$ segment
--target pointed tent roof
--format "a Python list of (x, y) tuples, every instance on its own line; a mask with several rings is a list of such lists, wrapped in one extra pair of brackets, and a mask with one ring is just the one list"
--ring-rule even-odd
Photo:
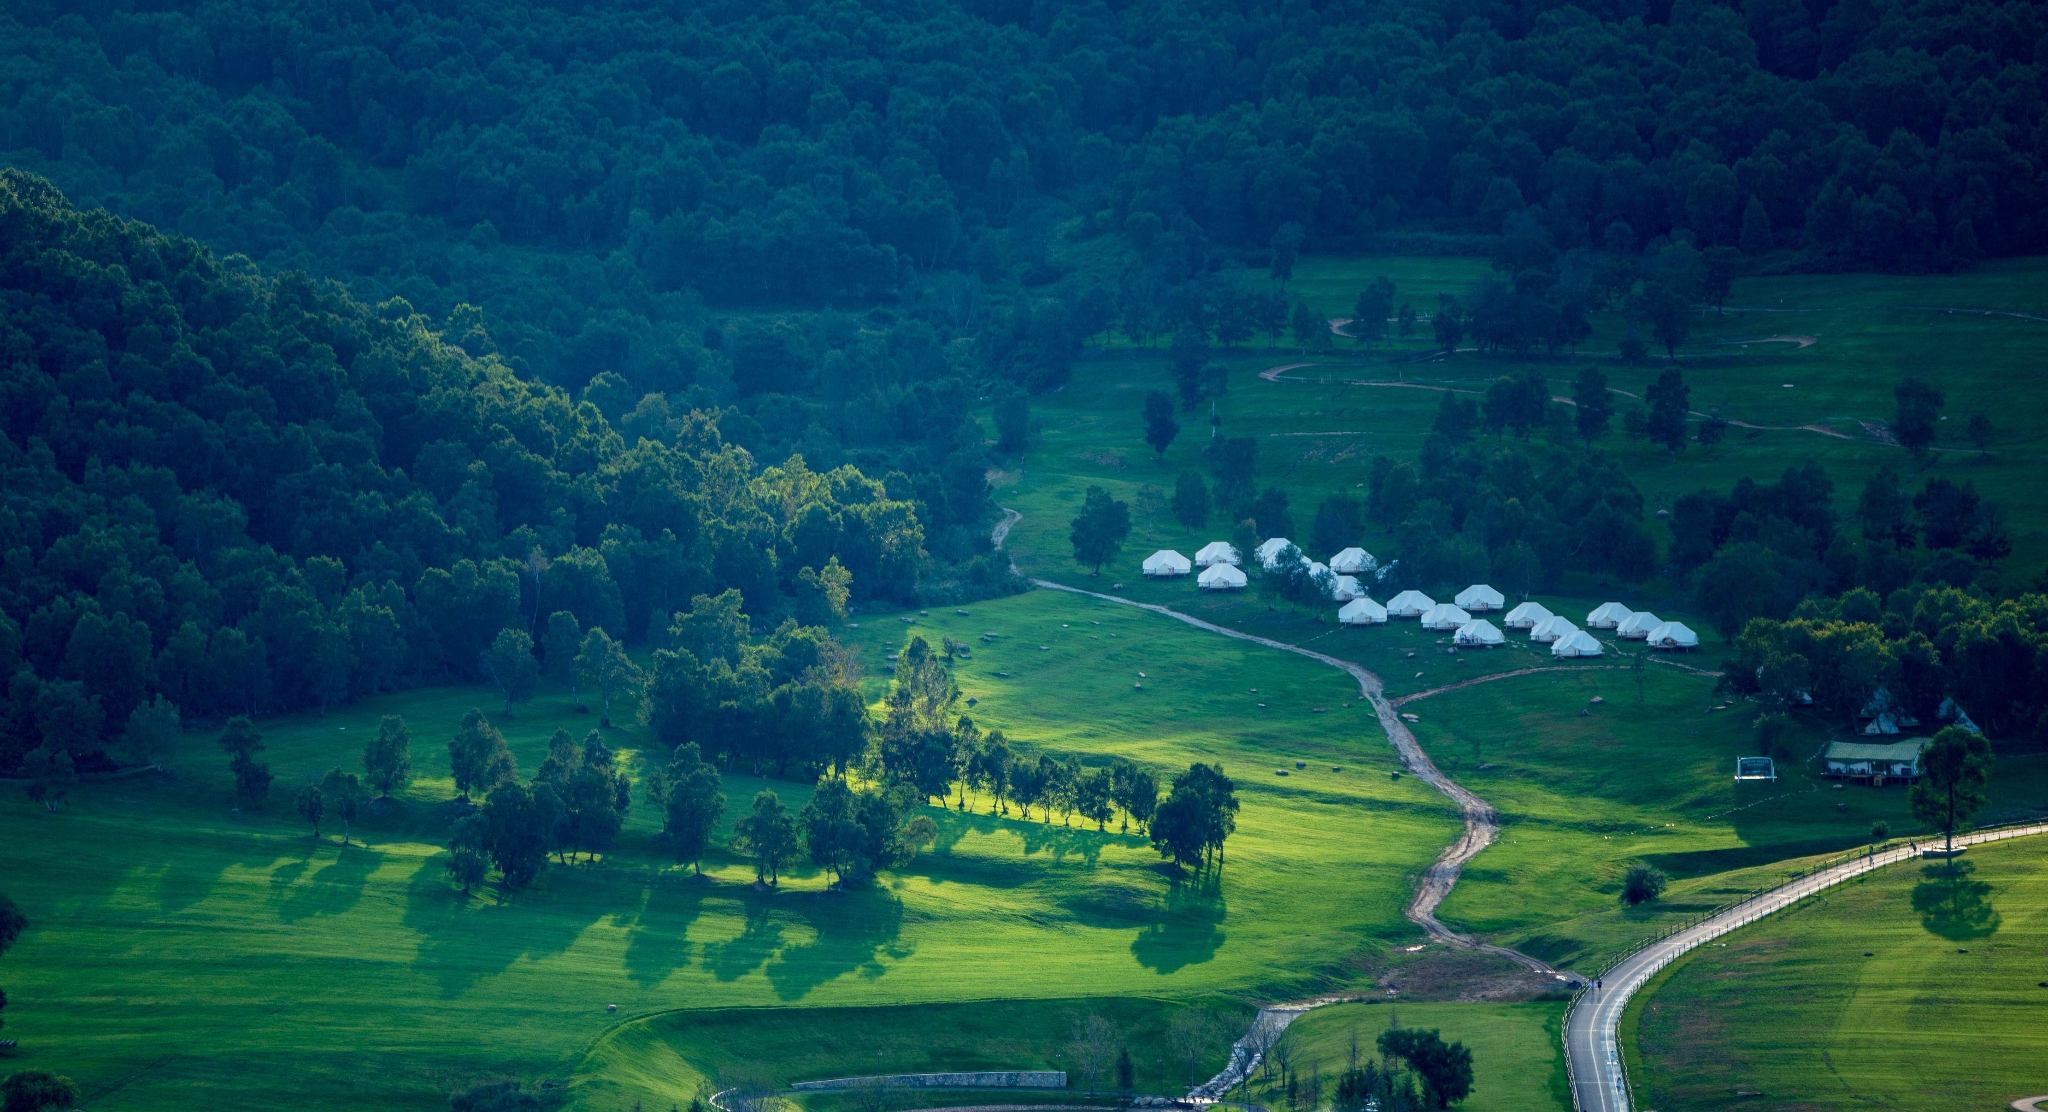
[(1554, 615), (1536, 624), (1530, 631), (1531, 640), (1538, 643), (1550, 643), (1568, 636), (1578, 631), (1578, 627), (1560, 615)]
[(1457, 629), (1472, 620), (1470, 613), (1454, 605), (1440, 603), (1421, 616), (1421, 623), (1425, 628), (1440, 631)]
[(1331, 557), (1329, 564), (1333, 570), (1343, 574), (1356, 574), (1373, 570), (1377, 565), (1377, 561), (1370, 553), (1359, 547), (1347, 547)]
[(1561, 638), (1552, 644), (1553, 656), (1563, 658), (1592, 657), (1601, 656), (1604, 650), (1599, 641), (1581, 629)]
[(1617, 602), (1606, 602), (1588, 614), (1585, 624), (1590, 628), (1613, 629), (1629, 617), (1632, 612), (1625, 606)]
[(1496, 646), (1504, 643), (1504, 637), (1500, 630), (1484, 619), (1476, 619), (1460, 627), (1455, 634), (1456, 643), (1461, 645), (1482, 646)]
[(1142, 567), (1144, 574), (1148, 576), (1167, 576), (1186, 575), (1191, 569), (1192, 565), (1186, 557), (1174, 550), (1159, 550), (1144, 560)]
[(1696, 633), (1680, 622), (1663, 622), (1650, 631), (1646, 639), (1652, 648), (1672, 649), (1683, 648), (1695, 648), (1700, 644)]
[(1504, 595), (1486, 584), (1474, 584), (1457, 594), (1454, 600), (1458, 606), (1470, 611), (1498, 610), (1504, 606)]
[(1387, 621), (1388, 613), (1385, 607), (1368, 597), (1360, 597), (1349, 602), (1339, 610), (1338, 617), (1340, 624), (1351, 625), (1361, 625), (1380, 624)]
[(1616, 632), (1618, 636), (1628, 639), (1641, 639), (1646, 637), (1650, 631), (1663, 624), (1663, 620), (1650, 611), (1632, 612), (1628, 617), (1617, 625)]
[(1333, 600), (1339, 602), (1347, 602), (1363, 597), (1366, 592), (1354, 575), (1337, 575), (1334, 580), (1332, 591)]
[(1263, 567), (1271, 567), (1281, 551), (1293, 543), (1285, 537), (1273, 537), (1264, 541), (1254, 550), (1254, 554)]
[(1205, 568), (1217, 563), (1239, 564), (1241, 558), (1236, 548), (1227, 541), (1219, 540), (1210, 542), (1199, 549), (1194, 559), (1195, 565)]
[(1387, 603), (1389, 614), (1398, 617), (1416, 617), (1435, 606), (1435, 601), (1418, 590), (1403, 590)]
[(1198, 587), (1203, 589), (1218, 590), (1243, 588), (1248, 582), (1246, 575), (1234, 565), (1226, 563), (1219, 563), (1211, 566), (1203, 571), (1198, 578)]
[(1502, 623), (1509, 628), (1531, 629), (1545, 620), (1555, 615), (1541, 604), (1533, 601), (1526, 601), (1509, 611)]

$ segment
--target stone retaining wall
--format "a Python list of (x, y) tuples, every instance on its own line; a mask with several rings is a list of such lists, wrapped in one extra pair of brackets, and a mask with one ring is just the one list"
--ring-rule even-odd
[(983, 1072), (926, 1073), (844, 1078), (793, 1083), (790, 1088), (800, 1091), (845, 1090), (870, 1082), (883, 1081), (900, 1088), (965, 1088), (1064, 1089), (1067, 1084), (1067, 1075), (1062, 1071), (990, 1071)]

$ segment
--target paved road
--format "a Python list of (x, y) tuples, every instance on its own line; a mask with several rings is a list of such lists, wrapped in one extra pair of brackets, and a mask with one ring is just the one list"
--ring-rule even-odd
[[(1619, 1021), (1632, 995), (1656, 973), (1682, 955), (1710, 941), (1789, 906), (1806, 897), (1864, 873), (1913, 857), (1913, 848), (1901, 848), (1838, 865), (1761, 894), (1684, 931), (1654, 943), (1622, 960), (1600, 977), (1602, 988), (1581, 993), (1565, 1020), (1565, 1044), (1575, 1106), (1582, 1112), (1630, 1112), (1631, 1105), (1618, 1037)], [(1955, 838), (1959, 846), (2048, 833), (2048, 822), (1997, 830), (1989, 830)]]

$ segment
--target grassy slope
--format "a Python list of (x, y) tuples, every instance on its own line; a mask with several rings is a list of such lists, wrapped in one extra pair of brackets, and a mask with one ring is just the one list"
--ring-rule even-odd
[[(713, 854), (702, 882), (668, 865), (651, 839), (652, 815), (637, 805), (619, 849), (601, 865), (550, 869), (535, 890), (502, 907), (486, 896), (465, 903), (445, 885), (436, 856), (447, 816), (446, 738), (465, 709), (488, 698), (478, 689), (436, 689), (264, 726), (281, 784), (268, 811), (236, 813), (223, 761), (206, 738), (190, 738), (175, 781), (140, 778), (82, 785), (58, 814), (35, 809), (18, 793), (0, 794), (0, 852), (10, 863), (7, 889), (36, 924), (7, 961), (9, 1033), (25, 1046), (9, 1066), (45, 1065), (80, 1079), (98, 1108), (267, 1107), (287, 1084), (311, 1107), (436, 1107), (456, 1083), (502, 1071), (528, 1076), (567, 1072), (586, 1043), (629, 1016), (682, 1007), (879, 1004), (1100, 995), (1292, 994), (1344, 975), (1343, 958), (1413, 931), (1400, 916), (1409, 881), (1456, 829), (1441, 800), (1409, 780), (1391, 781), (1392, 757), (1368, 715), (1340, 708), (1355, 689), (1337, 672), (1102, 604), (1043, 592), (975, 607), (972, 628), (1006, 634), (960, 670), (979, 719), (1032, 743), (1172, 765), (1215, 758), (1238, 777), (1245, 805), (1218, 890), (1171, 886), (1139, 838), (976, 815), (940, 814), (941, 844), (873, 890), (827, 894), (822, 876), (799, 870), (777, 895), (753, 891), (746, 866)], [(288, 811), (289, 784), (335, 763), (353, 764), (379, 714), (407, 715), (421, 777), (389, 811), (357, 825), (368, 845), (313, 844)], [(555, 726), (590, 727), (553, 694), (523, 708), (506, 730), (524, 770), (534, 769)], [(898, 622), (872, 618), (852, 632), (873, 664), (908, 632)], [(731, 775), (724, 786), (735, 813), (764, 782)], [(1271, 768), (1299, 757), (1317, 767), (1282, 779)], [(775, 782), (794, 808), (805, 789)]]
[(1725, 1108), (1737, 1092), (1752, 1094), (1743, 1107), (1808, 1110), (1834, 1108), (1988, 1109), (2043, 1090), (2040, 1064), (2048, 1058), (2048, 1026), (2038, 1022), (2048, 991), (2036, 983), (2048, 978), (2048, 874), (2037, 839), (1970, 849), (1960, 878), (1932, 865), (1894, 867), (1731, 936), (1726, 947), (1708, 947), (1660, 975), (1623, 1021), (1640, 1102), (1665, 1110)]
[(1323, 1072), (1329, 1077), (1344, 1069), (1354, 1033), (1363, 1058), (1377, 1056), (1374, 1039), (1389, 1026), (1437, 1029), (1446, 1041), (1463, 1042), (1473, 1053), (1475, 1080), (1472, 1096), (1458, 1106), (1464, 1112), (1557, 1112), (1571, 1107), (1561, 1048), (1561, 1025), (1565, 1003), (1538, 1001), (1514, 1004), (1343, 1004), (1312, 1011), (1294, 1024), (1288, 1037), (1297, 1040), (1292, 1064), (1297, 1073), (1308, 1071), (1310, 1061), (1319, 1061)]

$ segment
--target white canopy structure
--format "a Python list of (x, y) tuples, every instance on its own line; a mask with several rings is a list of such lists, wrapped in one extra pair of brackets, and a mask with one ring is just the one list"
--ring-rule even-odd
[(1643, 611), (1632, 613), (1616, 626), (1616, 635), (1624, 639), (1645, 639), (1652, 630), (1665, 623), (1652, 612)]
[(1559, 639), (1552, 644), (1553, 656), (1559, 658), (1573, 658), (1596, 657), (1602, 655), (1603, 649), (1599, 641), (1581, 629)]
[(1531, 630), (1531, 640), (1537, 643), (1552, 643), (1579, 631), (1578, 627), (1562, 616), (1554, 615), (1536, 624)]
[(1192, 568), (1191, 562), (1184, 555), (1172, 550), (1159, 550), (1144, 560), (1142, 566), (1143, 574), (1147, 577), (1173, 577), (1189, 574)]
[(1370, 572), (1376, 569), (1377, 561), (1373, 555), (1359, 547), (1348, 547), (1339, 552), (1330, 559), (1329, 564), (1332, 570), (1340, 574), (1355, 575)]
[(1415, 590), (1404, 590), (1387, 603), (1387, 609), (1390, 616), (1400, 618), (1416, 618), (1437, 605), (1433, 599)]
[(1522, 603), (1507, 613), (1503, 621), (1504, 626), (1513, 629), (1532, 629), (1545, 620), (1554, 616), (1547, 608), (1534, 601), (1528, 601)]
[(1233, 565), (1226, 563), (1218, 563), (1207, 568), (1199, 576), (1197, 581), (1199, 589), (1208, 590), (1232, 590), (1243, 589), (1248, 581), (1246, 574)]
[(1285, 537), (1273, 537), (1264, 541), (1254, 550), (1254, 554), (1261, 566), (1269, 569), (1273, 567), (1280, 553), (1293, 543)]
[(1363, 625), (1384, 624), (1388, 618), (1387, 609), (1368, 597), (1359, 597), (1347, 603), (1338, 611), (1338, 621), (1344, 625)]
[(1220, 563), (1239, 564), (1241, 557), (1237, 550), (1229, 542), (1220, 540), (1210, 542), (1199, 549), (1194, 559), (1195, 566), (1204, 568)]
[(1350, 575), (1337, 575), (1334, 579), (1332, 589), (1332, 599), (1340, 604), (1364, 597), (1366, 592), (1357, 579)]
[(1631, 615), (1632, 611), (1618, 602), (1606, 602), (1587, 615), (1586, 624), (1588, 628), (1599, 629), (1614, 629)]
[(1454, 600), (1457, 606), (1471, 612), (1479, 612), (1499, 610), (1504, 607), (1504, 596), (1496, 590), (1485, 584), (1474, 584), (1456, 595)]
[(1424, 628), (1440, 632), (1456, 630), (1472, 620), (1471, 615), (1461, 608), (1451, 604), (1439, 603), (1421, 616), (1421, 623)]
[(1672, 650), (1697, 648), (1699, 644), (1698, 636), (1684, 624), (1675, 621), (1661, 623), (1649, 632), (1646, 639), (1651, 649)]
[(1490, 622), (1483, 619), (1476, 619), (1460, 627), (1456, 632), (1454, 640), (1459, 646), (1492, 647), (1504, 644), (1504, 637), (1501, 631)]

